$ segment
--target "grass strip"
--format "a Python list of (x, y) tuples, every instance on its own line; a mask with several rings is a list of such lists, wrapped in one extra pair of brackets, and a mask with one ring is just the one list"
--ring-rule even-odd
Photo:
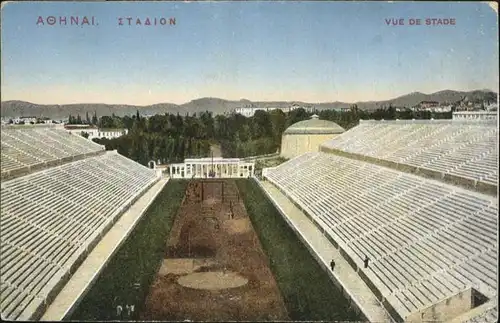
[(290, 318), (295, 321), (311, 320), (336, 321), (347, 321), (360, 320), (360, 316), (351, 308), (349, 302), (334, 284), (302, 243), (258, 185), (253, 180), (243, 179), (237, 179), (237, 185), (252, 223), (258, 235), (263, 248), (267, 255), (273, 272), (287, 307)]

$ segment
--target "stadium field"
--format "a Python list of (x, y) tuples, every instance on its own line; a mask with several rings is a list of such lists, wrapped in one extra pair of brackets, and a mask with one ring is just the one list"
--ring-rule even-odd
[(155, 279), (151, 285), (144, 309), (139, 316), (141, 320), (154, 320), (234, 321), (255, 321), (288, 320), (287, 310), (266, 257), (246, 212), (233, 180), (192, 180), (188, 186), (184, 200), (176, 217), (167, 242), (167, 252)]
[(153, 203), (131, 235), (111, 260), (93, 286), (72, 314), (69, 320), (258, 320), (326, 320), (330, 321), (349, 320), (360, 320), (358, 315), (282, 218), (278, 212), (253, 180), (201, 181), (171, 180)]

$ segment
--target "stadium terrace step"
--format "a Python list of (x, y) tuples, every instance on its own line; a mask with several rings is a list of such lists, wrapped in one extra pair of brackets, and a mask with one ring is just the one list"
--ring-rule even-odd
[[(460, 177), (480, 180), (483, 176), (495, 173), (498, 163), (498, 129), (495, 124), (481, 123), (473, 125), (467, 125), (451, 122), (432, 123), (432, 122), (423, 123), (408, 121), (400, 121), (392, 122), (363, 122), (348, 131), (325, 143), (324, 147), (400, 163), (416, 167), (421, 167), (444, 174), (451, 173)], [(486, 178), (485, 183), (496, 185), (498, 178)], [(476, 165), (475, 168), (465, 168), (470, 165)]]
[(56, 161), (66, 158), (72, 158), (95, 152), (104, 151), (104, 147), (97, 144), (80, 136), (71, 135), (62, 129), (53, 129), (49, 127), (36, 128), (28, 127), (21, 129), (12, 129), (8, 128), (2, 129), (2, 175), (7, 174), (11, 171), (25, 168)]
[[(353, 260), (361, 263), (365, 255), (369, 256), (371, 263), (368, 272), (373, 272), (378, 289), (386, 291), (384, 295), (402, 317), (462, 290), (467, 286), (482, 286), (482, 290), (494, 290), (498, 283), (491, 278), (496, 274), (493, 255), (487, 254), (495, 240), (498, 225), (495, 217), (499, 207), (492, 197), (463, 189), (455, 186), (373, 165), (367, 167), (365, 162), (324, 153), (314, 153), (314, 164), (302, 161), (300, 174), (292, 175), (291, 168), (286, 162), (278, 167), (280, 172), (279, 181), (275, 177), (275, 169), (269, 169), (266, 178), (284, 192), (316, 221), (333, 240), (346, 247), (346, 251)], [(312, 176), (318, 163), (325, 166), (321, 176)], [(453, 135), (443, 141), (450, 145)], [(365, 174), (362, 169), (371, 170)], [(395, 293), (395, 297), (389, 297), (391, 293)], [(314, 186), (314, 194), (310, 192)]]
[[(2, 316), (11, 319), (32, 319), (33, 315), (41, 315), (40, 309), (53, 298), (55, 292), (76, 264), (122, 211), (126, 209), (131, 201), (141, 195), (147, 188), (158, 180), (156, 172), (117, 154), (110, 152), (43, 170), (2, 182), (1, 193), (2, 264), (0, 269), (2, 273)], [(99, 150), (103, 147), (93, 144), (78, 136), (72, 136), (56, 131), (41, 131), (29, 130), (35, 133), (11, 133), (7, 137), (21, 142), (35, 136), (43, 136), (54, 139), (46, 141), (51, 145), (46, 154), (37, 153), (42, 144), (37, 143), (38, 148), (18, 144), (30, 154), (37, 154), (37, 158), (44, 159), (62, 156), (62, 149), (55, 146), (55, 141), (71, 146), (64, 151), (71, 153), (85, 153)], [(2, 133), (2, 156), (4, 152), (4, 137)]]

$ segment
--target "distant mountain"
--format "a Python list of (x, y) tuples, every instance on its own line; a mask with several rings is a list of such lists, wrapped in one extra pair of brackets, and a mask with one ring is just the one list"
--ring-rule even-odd
[[(287, 107), (293, 104), (315, 107), (319, 110), (347, 108), (354, 103), (338, 102), (311, 103), (295, 101), (253, 101), (242, 99), (237, 101), (207, 97), (190, 101), (181, 105), (170, 103), (160, 103), (146, 106), (84, 103), (80, 104), (52, 105), (43, 105), (22, 101), (1, 101), (1, 117), (18, 117), (25, 116), (47, 117), (55, 119), (66, 119), (70, 114), (84, 118), (87, 112), (92, 116), (95, 110), (99, 116), (116, 114), (117, 116), (134, 115), (138, 109), (141, 115), (150, 115), (168, 113), (192, 114), (204, 111), (210, 111), (215, 114), (230, 112), (239, 107), (251, 106), (263, 108), (268, 107)], [(382, 101), (355, 102), (360, 109), (371, 110), (390, 105), (401, 107), (412, 107), (423, 101), (436, 101), (442, 104), (451, 104), (462, 100), (476, 102), (484, 101), (496, 102), (498, 93), (488, 90), (477, 90), (468, 92), (447, 90), (429, 94), (415, 92), (388, 100)]]
[(390, 100), (374, 102), (358, 102), (358, 107), (361, 109), (373, 110), (379, 107), (391, 105), (401, 107), (412, 107), (423, 101), (435, 101), (441, 104), (453, 104), (462, 100), (475, 102), (486, 101), (497, 101), (497, 93), (487, 90), (478, 90), (466, 92), (462, 91), (444, 90), (430, 94), (426, 94), (418, 92), (415, 92), (395, 98)]
[(114, 114), (118, 116), (134, 115), (138, 109), (142, 115), (162, 113), (170, 112), (175, 113), (184, 111), (181, 107), (175, 104), (167, 103), (162, 103), (145, 106), (128, 105), (100, 104), (87, 103), (77, 104), (55, 105), (44, 105), (21, 101), (3, 101), (1, 104), (1, 117), (22, 117), (20, 116), (48, 117), (54, 119), (63, 119), (68, 118), (69, 114), (75, 116), (79, 114), (83, 119), (88, 112), (91, 118), (95, 111), (98, 116), (110, 115)]

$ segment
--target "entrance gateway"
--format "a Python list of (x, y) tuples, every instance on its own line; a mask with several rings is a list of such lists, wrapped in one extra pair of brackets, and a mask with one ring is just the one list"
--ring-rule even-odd
[(183, 163), (169, 165), (167, 172), (171, 178), (242, 178), (249, 177), (254, 175), (254, 163), (242, 161), (238, 158), (202, 158), (198, 159), (185, 159)]

